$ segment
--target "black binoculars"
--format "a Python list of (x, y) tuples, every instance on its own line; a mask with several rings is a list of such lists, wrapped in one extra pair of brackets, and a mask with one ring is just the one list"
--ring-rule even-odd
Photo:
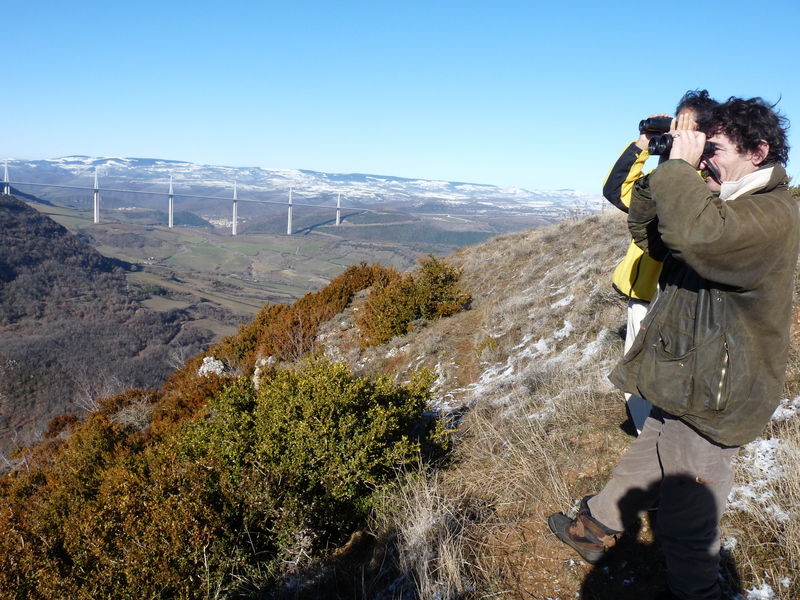
[(665, 133), (670, 130), (673, 120), (671, 117), (651, 117), (646, 119), (641, 120), (639, 124), (639, 130), (640, 134), (645, 132), (660, 133)]
[[(672, 135), (665, 134), (660, 136), (655, 136), (651, 138), (648, 144), (648, 153), (651, 155), (668, 155), (672, 147), (673, 140)], [(703, 156), (713, 156), (716, 150), (716, 146), (714, 142), (706, 141), (703, 152)]]

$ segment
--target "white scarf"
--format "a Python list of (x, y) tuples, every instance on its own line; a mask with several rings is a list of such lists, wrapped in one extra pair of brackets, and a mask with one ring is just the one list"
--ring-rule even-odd
[(734, 182), (722, 182), (720, 191), (719, 198), (725, 201), (734, 199), (742, 195), (747, 192), (765, 187), (771, 178), (774, 167), (767, 167), (769, 168), (760, 169), (749, 174)]

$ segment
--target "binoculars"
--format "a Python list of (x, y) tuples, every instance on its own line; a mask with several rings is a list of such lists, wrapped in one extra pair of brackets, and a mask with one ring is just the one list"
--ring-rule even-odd
[[(659, 136), (655, 136), (651, 138), (648, 144), (648, 153), (651, 155), (668, 155), (672, 147), (673, 139), (671, 135), (665, 134)], [(706, 141), (703, 152), (703, 156), (713, 156), (716, 150), (716, 146), (714, 142)]]
[(671, 117), (651, 117), (646, 119), (641, 120), (639, 124), (639, 130), (640, 134), (645, 132), (660, 133), (665, 133), (670, 130), (673, 120)]

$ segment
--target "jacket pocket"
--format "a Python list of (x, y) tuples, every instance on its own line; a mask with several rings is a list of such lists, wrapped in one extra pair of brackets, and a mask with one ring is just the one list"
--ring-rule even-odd
[(659, 330), (659, 335), (649, 346), (643, 349), (644, 354), (639, 371), (637, 385), (642, 396), (657, 406), (676, 416), (686, 415), (693, 394), (694, 381), (692, 376), (695, 370), (696, 352), (694, 348), (677, 356), (670, 351), (674, 346)]
[(693, 376), (695, 383), (691, 410), (696, 413), (722, 411), (726, 408), (730, 394), (730, 369), (731, 369), (728, 338), (726, 335), (721, 335), (709, 341), (697, 349), (698, 355), (696, 363), (696, 371)]
[(659, 336), (645, 352), (639, 373), (638, 385), (643, 397), (675, 416), (682, 416), (688, 413), (698, 415), (725, 410), (730, 393), (730, 363), (727, 338), (723, 333), (678, 356), (673, 355), (668, 349), (673, 347), (659, 331)]

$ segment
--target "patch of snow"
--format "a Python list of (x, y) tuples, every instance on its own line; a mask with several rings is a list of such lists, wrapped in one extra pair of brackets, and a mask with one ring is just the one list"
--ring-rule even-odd
[(529, 356), (534, 359), (536, 356), (549, 353), (549, 348), (546, 339), (541, 339), (536, 342), (532, 348), (536, 351), (532, 354), (523, 353), (523, 357)]
[(738, 539), (732, 536), (724, 537), (721, 542), (721, 548), (726, 551), (730, 553), (735, 549), (738, 544)]
[(574, 328), (570, 321), (565, 321), (563, 326), (559, 331), (554, 332), (553, 337), (555, 339), (563, 339), (569, 336), (574, 329)]
[(527, 346), (529, 341), (533, 338), (533, 334), (529, 333), (528, 333), (523, 336), (521, 343), (516, 346), (515, 346), (511, 349), (512, 351), (517, 350), (518, 350)]
[(554, 398), (543, 408), (540, 410), (527, 416), (528, 420), (535, 421), (546, 421), (550, 419), (555, 413), (555, 409), (553, 406), (553, 402)]
[(610, 331), (606, 329), (600, 332), (597, 338), (593, 341), (588, 343), (582, 350), (582, 356), (576, 365), (576, 366), (580, 367), (585, 365), (593, 359), (598, 354), (599, 354), (603, 347), (609, 344)]
[(773, 414), (772, 420), (778, 422), (785, 422), (797, 416), (800, 412), (800, 397), (797, 397), (791, 400), (787, 399), (783, 399), (778, 407)]
[(775, 594), (774, 590), (766, 583), (762, 583), (759, 588), (754, 588), (748, 591), (747, 590), (746, 600), (774, 600)]
[(397, 347), (393, 347), (386, 353), (386, 357), (389, 358), (393, 357), (399, 353), (404, 353), (408, 352), (408, 350), (407, 345)]
[(751, 513), (755, 507), (781, 522), (787, 522), (790, 518), (789, 514), (775, 503), (772, 486), (775, 481), (784, 477), (784, 470), (777, 460), (785, 442), (777, 438), (767, 439), (759, 438), (742, 447), (741, 451), (734, 459), (734, 463), (745, 469), (748, 473), (747, 480), (740, 485), (734, 485), (728, 498), (729, 508)]
[(553, 309), (561, 307), (568, 306), (572, 303), (574, 299), (574, 295), (571, 294), (556, 302), (551, 304), (550, 308)]
[(434, 368), (434, 372), (437, 376), (432, 386), (434, 390), (442, 389), (447, 383), (447, 378), (445, 374), (440, 359), (436, 364)]

